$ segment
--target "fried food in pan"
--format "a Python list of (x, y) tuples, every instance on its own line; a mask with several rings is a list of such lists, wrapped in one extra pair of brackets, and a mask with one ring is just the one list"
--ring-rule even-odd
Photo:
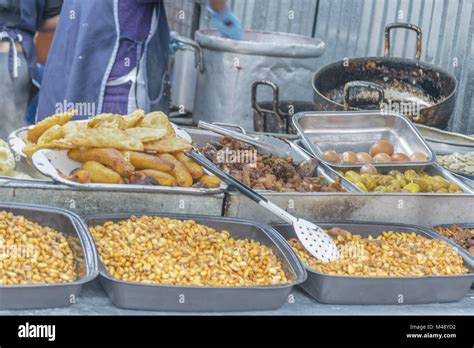
[(219, 188), (221, 184), (221, 180), (217, 177), (208, 175), (204, 175), (199, 178), (199, 185), (200, 183), (203, 187), (211, 189), (218, 188)]
[(172, 187), (176, 187), (178, 184), (177, 180), (171, 175), (170, 174), (155, 170), (149, 169), (145, 169), (138, 172), (148, 177), (150, 177), (157, 181), (159, 185)]
[(193, 184), (193, 179), (191, 175), (187, 170), (186, 168), (177, 158), (170, 154), (163, 154), (159, 155), (160, 158), (173, 163), (174, 167), (174, 168), (171, 173), (177, 181), (178, 186), (183, 187), (191, 187)]
[(145, 128), (141, 127), (138, 127), (134, 128), (130, 128), (125, 130), (125, 133), (130, 136), (134, 138), (138, 139), (142, 142), (150, 142), (159, 140), (163, 138), (166, 134), (166, 130), (162, 129)]
[(91, 176), (88, 171), (85, 170), (81, 168), (77, 168), (71, 172), (70, 176), (68, 179), (73, 181), (76, 182), (84, 184), (93, 182), (92, 181)]
[(183, 151), (187, 151), (192, 149), (192, 145), (187, 141), (181, 138), (173, 136), (166, 136), (161, 139), (156, 141), (144, 143), (144, 147), (145, 151), (149, 152), (166, 153), (173, 153)]
[(167, 116), (167, 115), (162, 112), (151, 112), (153, 113), (146, 114), (143, 119), (139, 122), (137, 126), (140, 127), (149, 128), (162, 129), (166, 130), (166, 134), (173, 137), (176, 137), (176, 133)]
[(64, 137), (64, 130), (62, 126), (60, 125), (54, 125), (43, 133), (38, 139), (37, 143), (38, 145), (42, 145), (50, 143), (55, 140), (58, 140)]
[(204, 171), (202, 167), (197, 163), (182, 152), (178, 152), (174, 154), (177, 159), (183, 164), (191, 175), (193, 179), (198, 179), (204, 175)]
[(174, 169), (174, 165), (170, 162), (153, 155), (138, 152), (128, 151), (124, 153), (125, 158), (129, 160), (136, 170), (151, 169), (169, 173)]
[(124, 181), (120, 174), (109, 168), (95, 161), (88, 161), (83, 164), (82, 169), (88, 172), (90, 176), (92, 183), (113, 184), (124, 184)]
[(27, 139), (31, 142), (36, 143), (42, 134), (52, 127), (56, 125), (60, 125), (61, 126), (65, 124), (71, 120), (74, 115), (75, 115), (76, 111), (68, 112), (51, 116), (41, 121), (27, 131)]
[(128, 136), (123, 130), (108, 128), (92, 129), (83, 129), (77, 132), (75, 136), (72, 140), (72, 143), (78, 147), (110, 148), (126, 151), (143, 151), (144, 149), (143, 143), (138, 139)]
[(68, 157), (74, 161), (83, 163), (89, 161), (95, 161), (100, 163), (112, 169), (118, 173), (123, 177), (127, 177), (135, 171), (135, 167), (127, 160), (126, 156), (119, 151), (115, 149), (111, 148), (94, 148), (86, 149), (81, 148), (77, 149), (71, 150), (68, 153)]

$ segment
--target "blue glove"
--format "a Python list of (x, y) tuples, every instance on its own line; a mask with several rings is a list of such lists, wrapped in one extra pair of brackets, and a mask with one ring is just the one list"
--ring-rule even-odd
[(240, 40), (242, 36), (241, 29), (241, 25), (240, 21), (232, 12), (231, 8), (228, 5), (222, 12), (217, 12), (213, 10), (208, 6), (208, 13), (213, 20), (213, 22), (218, 31), (225, 37), (235, 40)]
[(174, 55), (177, 51), (178, 50), (184, 47), (184, 45), (176, 39), (178, 35), (178, 33), (173, 31), (171, 32), (170, 33), (169, 54), (172, 55)]

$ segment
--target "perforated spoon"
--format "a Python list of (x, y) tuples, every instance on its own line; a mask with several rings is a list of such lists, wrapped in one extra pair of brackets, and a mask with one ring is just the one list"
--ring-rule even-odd
[(324, 262), (329, 262), (339, 259), (339, 252), (335, 243), (329, 235), (322, 229), (318, 226), (308, 221), (295, 217), (273, 203), (250, 188), (223, 171), (204, 156), (195, 151), (190, 151), (186, 154), (229, 185), (234, 187), (243, 194), (258, 204), (279, 217), (288, 223), (292, 224), (297, 236), (305, 248), (316, 258)]

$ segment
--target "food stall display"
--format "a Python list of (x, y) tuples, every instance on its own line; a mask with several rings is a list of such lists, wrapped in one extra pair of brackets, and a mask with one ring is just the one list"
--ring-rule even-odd
[(464, 193), (461, 187), (461, 183), (454, 183), (449, 181), (440, 175), (430, 175), (429, 172), (435, 172), (438, 168), (431, 168), (427, 171), (418, 173), (413, 170), (408, 170), (403, 173), (399, 171), (393, 170), (386, 174), (378, 174), (376, 168), (372, 166), (363, 166), (359, 173), (354, 171), (348, 171), (345, 173), (341, 173), (347, 180), (353, 183), (364, 192), (382, 192), (428, 193)]
[[(237, 41), (219, 37), (214, 30), (199, 31), (195, 42), (175, 35), (174, 43), (195, 51), (197, 82), (172, 86), (179, 94), (172, 105), (189, 112), (186, 129), (176, 125), (175, 120), (159, 110), (147, 113), (140, 109), (126, 115), (103, 113), (78, 121), (74, 110), (53, 115), (33, 125), (13, 131), (6, 143), (0, 140), (0, 253), (0, 310), (68, 307), (73, 304), (83, 285), (98, 280), (113, 306), (126, 310), (173, 312), (220, 312), (276, 310), (294, 300), (294, 288), (305, 290), (301, 307), (319, 304), (346, 305), (424, 305), (465, 301), (474, 283), (474, 180), (472, 139), (429, 127), (445, 127), (452, 115), (458, 86), (453, 74), (421, 61), (422, 32), (417, 26), (395, 23), (385, 28), (385, 57), (349, 58), (316, 70), (314, 58), (324, 53), (324, 43), (314, 38), (247, 31), (243, 40)], [(408, 29), (417, 33), (416, 60), (390, 57), (390, 33), (397, 28)], [(258, 85), (273, 89), (273, 102), (257, 104)], [(179, 66), (186, 60), (178, 59), (176, 82), (185, 80)], [(290, 134), (259, 133), (248, 131), (254, 125), (259, 130)], [(280, 89), (294, 103), (279, 100)], [(392, 110), (392, 103), (416, 108)], [(34, 201), (45, 206), (10, 203)], [(250, 101), (258, 116), (252, 118)], [(209, 125), (204, 120), (227, 122)], [(282, 37), (287, 51), (278, 43)], [(182, 98), (186, 105), (175, 105)]]
[(22, 154), (32, 159), (33, 165), (41, 172), (57, 181), (67, 185), (82, 186), (99, 189), (109, 184), (118, 189), (131, 189), (139, 187), (146, 189), (157, 189), (170, 188), (187, 189), (197, 192), (201, 190), (211, 192), (221, 189), (221, 182), (215, 177), (208, 175), (203, 168), (184, 155), (183, 151), (192, 149), (189, 136), (183, 131), (173, 126), (165, 114), (158, 112), (146, 114), (140, 109), (129, 115), (101, 114), (87, 121), (70, 121), (75, 112), (55, 115), (47, 118), (25, 132), (23, 140), (25, 144), (21, 149)]
[[(336, 178), (335, 182), (328, 182), (327, 179), (321, 176), (313, 176), (317, 166), (317, 160), (302, 161), (297, 165), (292, 158), (284, 158), (278, 157), (272, 154), (259, 154), (254, 146), (240, 142), (230, 137), (225, 137), (218, 141), (214, 141), (207, 144), (200, 149), (204, 155), (223, 170), (235, 178), (251, 188), (257, 190), (266, 190), (278, 192), (343, 192), (345, 191), (340, 182), (340, 178)], [(220, 154), (231, 153), (255, 153), (255, 157), (248, 163), (237, 161), (233, 163), (220, 160)]]
[[(115, 306), (127, 309), (173, 311), (240, 311), (278, 308), (282, 306), (293, 287), (300, 286), (319, 302), (344, 304), (392, 304), (396, 299), (395, 291), (404, 292), (406, 304), (459, 301), (473, 284), (473, 262), (469, 254), (471, 238), (466, 238), (468, 229), (460, 227), (444, 227), (437, 230), (445, 237), (420, 227), (391, 224), (316, 223), (326, 230), (339, 247), (340, 259), (327, 263), (317, 261), (304, 248), (289, 226), (270, 227), (240, 219), (185, 215), (172, 215), (160, 212), (145, 214), (132, 212), (125, 214), (83, 216), (89, 227), (87, 239), (96, 246), (87, 254), (99, 260), (100, 281)], [(74, 190), (92, 190), (107, 193), (107, 187), (127, 193), (146, 192), (146, 188), (165, 189), (169, 195), (203, 195), (216, 190), (230, 197), (240, 195), (211, 174), (212, 168), (200, 165), (188, 156), (189, 149), (201, 152), (216, 166), (239, 181), (273, 200), (330, 197), (349, 200), (356, 195), (370, 194), (431, 196), (442, 200), (449, 195), (462, 196), (469, 205), (473, 190), (436, 162), (436, 155), (410, 123), (401, 116), (362, 112), (314, 114), (305, 112), (293, 118), (307, 152), (296, 142), (276, 141), (266, 136), (251, 135), (233, 136), (195, 128), (183, 129), (174, 126), (163, 113), (146, 114), (138, 110), (130, 115), (103, 114), (86, 121), (72, 121), (73, 113), (55, 115), (17, 134), (15, 142), (24, 141), (21, 154), (37, 170), (52, 177), (57, 184), (70, 186)], [(87, 282), (94, 278), (83, 257), (81, 274), (71, 256), (82, 244), (72, 243), (62, 229), (5, 212), (1, 212), (16, 225), (27, 224), (33, 230), (26, 240), (52, 241), (62, 247), (53, 247), (53, 255), (64, 255), (61, 259), (35, 264), (31, 271), (40, 286), (50, 280), (53, 284)], [(7, 288), (30, 272), (27, 266), (25, 271), (10, 270), (2, 285)], [(423, 296), (412, 289), (415, 285), (429, 290)], [(58, 275), (50, 265), (57, 264), (61, 269)], [(182, 294), (186, 299), (185, 307), (178, 300)], [(298, 216), (298, 209), (291, 214)]]
[[(368, 305), (373, 304), (415, 304), (460, 301), (472, 285), (474, 264), (468, 253), (455, 249), (455, 244), (445, 241), (438, 235), (430, 230), (411, 225), (353, 222), (345, 223), (318, 223), (333, 236), (341, 251), (341, 259), (323, 264), (308, 255), (301, 247), (291, 226), (285, 225), (278, 225), (274, 228), (291, 244), (296, 253), (305, 264), (309, 277), (301, 286), (304, 290), (319, 302), (333, 304)], [(400, 301), (402, 293), (404, 301)]]
[(90, 236), (82, 219), (77, 215), (64, 209), (13, 203), (0, 203), (0, 310), (11, 309), (31, 309), (67, 307), (73, 304), (70, 300), (78, 297), (83, 286), (96, 278), (98, 274), (97, 256)]
[(474, 258), (474, 226), (471, 224), (463, 224), (461, 225), (454, 224), (450, 225), (444, 225), (435, 227), (434, 229), (436, 232), (452, 241), (470, 253)]
[[(281, 262), (272, 250), (259, 242), (246, 239), (233, 239), (227, 230), (219, 231), (191, 220), (184, 220), (147, 216), (138, 217), (133, 216), (128, 219), (114, 223), (110, 221), (100, 226), (91, 226), (90, 230), (97, 246), (99, 255), (106, 269), (111, 275), (119, 280), (152, 284), (198, 286), (265, 286), (289, 283)], [(113, 247), (119, 244), (119, 248)]]
[(474, 150), (473, 152), (463, 153), (453, 153), (449, 155), (439, 156), (437, 160), (440, 165), (449, 170), (460, 175), (462, 175), (472, 179), (474, 179)]
[(153, 215), (107, 214), (90, 217), (86, 219), (97, 248), (101, 262), (99, 278), (113, 302), (118, 307), (132, 309), (188, 312), (197, 311), (235, 311), (275, 309), (283, 305), (293, 287), (306, 280), (306, 272), (288, 244), (271, 228), (249, 221), (216, 217), (164, 214)]

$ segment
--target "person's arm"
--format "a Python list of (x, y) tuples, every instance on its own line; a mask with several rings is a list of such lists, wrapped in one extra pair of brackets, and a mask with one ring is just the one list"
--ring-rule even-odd
[(226, 0), (209, 0), (208, 8), (208, 12), (214, 23), (217, 29), (224, 37), (236, 40), (240, 40), (242, 35), (241, 30), (241, 24), (239, 19), (232, 13), (232, 9), (228, 5)]
[(227, 0), (209, 0), (209, 5), (212, 10), (217, 12), (221, 12), (226, 8), (227, 4)]
[(59, 15), (47, 19), (42, 22), (40, 28), (39, 26), (39, 31), (44, 33), (51, 32), (55, 31), (57, 24), (59, 20)]
[(54, 31), (57, 25), (59, 18), (59, 14), (61, 10), (63, 4), (63, 0), (46, 0), (45, 5), (43, 16), (43, 21), (40, 26), (39, 29), (40, 32), (50, 32)]

